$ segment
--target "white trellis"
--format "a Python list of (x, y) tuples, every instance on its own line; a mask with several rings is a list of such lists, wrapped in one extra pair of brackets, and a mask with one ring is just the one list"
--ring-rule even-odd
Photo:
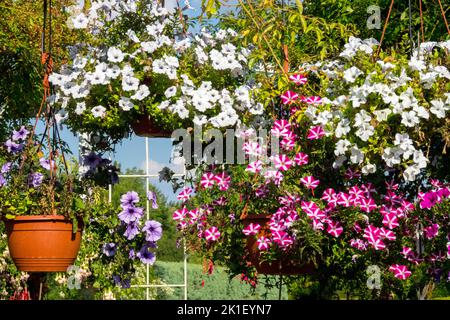
[[(182, 284), (150, 284), (150, 266), (146, 264), (146, 280), (145, 284), (141, 285), (133, 285), (130, 287), (137, 288), (146, 288), (146, 300), (150, 300), (150, 288), (165, 287), (182, 287), (184, 290), (184, 299), (187, 300), (187, 281), (188, 277), (187, 272), (187, 260), (186, 245), (183, 240), (183, 276), (184, 280)], [(123, 174), (118, 176), (121, 178), (145, 178), (146, 182), (146, 192), (150, 191), (149, 190), (150, 178), (155, 178), (160, 177), (156, 174), (150, 174), (150, 169), (149, 142), (149, 138), (145, 138), (145, 155), (146, 171), (144, 175), (136, 174)], [(146, 205), (146, 218), (150, 220), (150, 202), (147, 198)], [(113, 186), (109, 185), (109, 201), (112, 202), (112, 187)], [(181, 177), (185, 175), (185, 168), (183, 173), (176, 173), (173, 177)]]

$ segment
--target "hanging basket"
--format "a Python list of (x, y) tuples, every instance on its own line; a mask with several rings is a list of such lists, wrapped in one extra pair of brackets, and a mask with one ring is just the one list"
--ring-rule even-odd
[(142, 137), (149, 137), (170, 138), (173, 132), (163, 129), (154, 122), (149, 116), (145, 115), (140, 115), (136, 120), (131, 126), (135, 134)]
[(62, 216), (53, 215), (18, 216), (13, 220), (9, 220), (5, 221), (10, 255), (19, 271), (36, 272), (66, 272), (68, 267), (73, 264), (77, 256), (80, 246), (82, 231), (80, 227), (75, 234), (72, 231), (73, 223)]
[[(248, 258), (248, 262), (255, 267), (258, 273), (270, 275), (290, 275), (311, 274), (314, 270), (314, 264), (291, 259), (287, 256), (278, 260), (270, 261), (260, 261), (260, 251), (258, 248), (257, 238), (253, 237), (248, 237), (247, 240), (246, 247), (249, 253)], [(247, 215), (241, 218), (245, 227), (252, 223), (261, 225), (261, 227), (257, 235), (258, 237), (270, 235), (270, 229), (269, 224), (271, 215)]]

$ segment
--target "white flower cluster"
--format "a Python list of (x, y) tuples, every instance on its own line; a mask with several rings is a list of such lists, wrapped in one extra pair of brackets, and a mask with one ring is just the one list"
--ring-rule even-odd
[(410, 58), (389, 58), (372, 62), (376, 41), (372, 39), (366, 40), (351, 37), (344, 50), (340, 55), (341, 59), (312, 65), (304, 65), (303, 68), (326, 78), (329, 83), (325, 91), (324, 106), (320, 108), (309, 106), (305, 113), (313, 123), (322, 125), (338, 139), (335, 146), (336, 161), (333, 165), (337, 168), (343, 166), (346, 161), (351, 164), (360, 166), (364, 175), (377, 171), (376, 166), (370, 163), (376, 153), (380, 157), (388, 168), (404, 167), (403, 176), (406, 181), (414, 181), (430, 161), (418, 147), (418, 133), (422, 127), (433, 125), (436, 129), (441, 127), (450, 109), (450, 92), (445, 92), (446, 85), (450, 79), (449, 67), (440, 63), (446, 59), (433, 59), (432, 54), (436, 48), (442, 52), (450, 49), (450, 41), (427, 43), (423, 43)]
[[(181, 30), (181, 23), (174, 10), (161, 7), (157, 1), (130, 0), (126, 1), (106, 0), (92, 1), (87, 13), (79, 12), (70, 20), (74, 28), (85, 30), (98, 40), (106, 39), (111, 46), (86, 46), (74, 55), (71, 65), (64, 66), (60, 72), (51, 74), (50, 81), (58, 90), (54, 100), (61, 104), (62, 114), (59, 118), (62, 122), (72, 116), (92, 116), (96, 118), (106, 118), (111, 111), (116, 114), (134, 109), (144, 110), (139, 106), (153, 105), (157, 104), (160, 110), (167, 110), (178, 115), (182, 119), (192, 119), (197, 124), (209, 124), (216, 127), (226, 127), (240, 123), (240, 113), (248, 112), (254, 115), (262, 114), (263, 106), (254, 102), (250, 93), (250, 87), (246, 86), (243, 79), (247, 69), (247, 57), (250, 52), (246, 49), (239, 49), (230, 42), (230, 38), (237, 37), (237, 33), (231, 29), (219, 31), (212, 34), (203, 29), (200, 34), (181, 37), (175, 35), (171, 30)], [(186, 74), (186, 64), (196, 64), (190, 69), (208, 68), (227, 73), (222, 76), (236, 80), (215, 87), (211, 81), (203, 81), (195, 74)], [(128, 30), (119, 40), (112, 30), (126, 16), (128, 20), (134, 14), (142, 19), (147, 17), (146, 26)], [(118, 103), (114, 103), (104, 95), (115, 96)], [(108, 100), (108, 103), (92, 103), (100, 100)], [(155, 85), (155, 81), (165, 87), (161, 93), (161, 86)]]

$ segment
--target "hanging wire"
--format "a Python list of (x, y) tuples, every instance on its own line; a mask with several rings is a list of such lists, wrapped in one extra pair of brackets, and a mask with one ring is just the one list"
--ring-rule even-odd
[(409, 37), (410, 39), (411, 53), (413, 49), (414, 49), (415, 45), (413, 37), (412, 28), (412, 11), (411, 0), (408, 0), (409, 16)]
[(422, 7), (422, 0), (419, 0), (419, 10), (420, 16), (421, 30), (422, 36), (421, 40), (422, 38), (422, 43), (425, 42), (424, 35), (424, 23)]
[(384, 25), (380, 41), (379, 46), (375, 55), (373, 59), (378, 58), (382, 45), (385, 35), (388, 23), (389, 23), (389, 21), (392, 10), (395, 0), (391, 0), (391, 1), (388, 13), (387, 18)]
[(445, 14), (445, 12), (442, 5), (441, 0), (438, 0), (438, 1), (441, 11), (442, 16), (448, 33), (450, 36), (450, 30)]

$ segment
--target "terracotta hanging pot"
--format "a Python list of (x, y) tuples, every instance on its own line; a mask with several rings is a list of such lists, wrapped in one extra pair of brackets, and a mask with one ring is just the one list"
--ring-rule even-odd
[(35, 272), (66, 272), (68, 267), (73, 264), (77, 256), (80, 246), (82, 231), (80, 227), (75, 234), (72, 231), (73, 223), (62, 216), (56, 215), (38, 215), (36, 216), (18, 216), (13, 220), (6, 220), (5, 222), (8, 239), (8, 243), (10, 255), (17, 267), (20, 271)]
[[(246, 247), (249, 253), (248, 258), (248, 262), (255, 267), (259, 274), (278, 275), (288, 275), (311, 274), (314, 270), (314, 265), (311, 263), (307, 263), (289, 258), (289, 255), (278, 260), (272, 261), (261, 261), (260, 256), (260, 250), (258, 249), (258, 245), (256, 237), (248, 237), (247, 240)], [(244, 215), (241, 219), (246, 227), (247, 226), (252, 223), (261, 225), (261, 227), (257, 235), (257, 237), (265, 236), (266, 237), (270, 235), (270, 228), (269, 224), (271, 215)]]
[(141, 115), (136, 120), (131, 126), (136, 135), (143, 137), (153, 137), (170, 138), (173, 132), (163, 129), (154, 122), (149, 116), (145, 115)]

